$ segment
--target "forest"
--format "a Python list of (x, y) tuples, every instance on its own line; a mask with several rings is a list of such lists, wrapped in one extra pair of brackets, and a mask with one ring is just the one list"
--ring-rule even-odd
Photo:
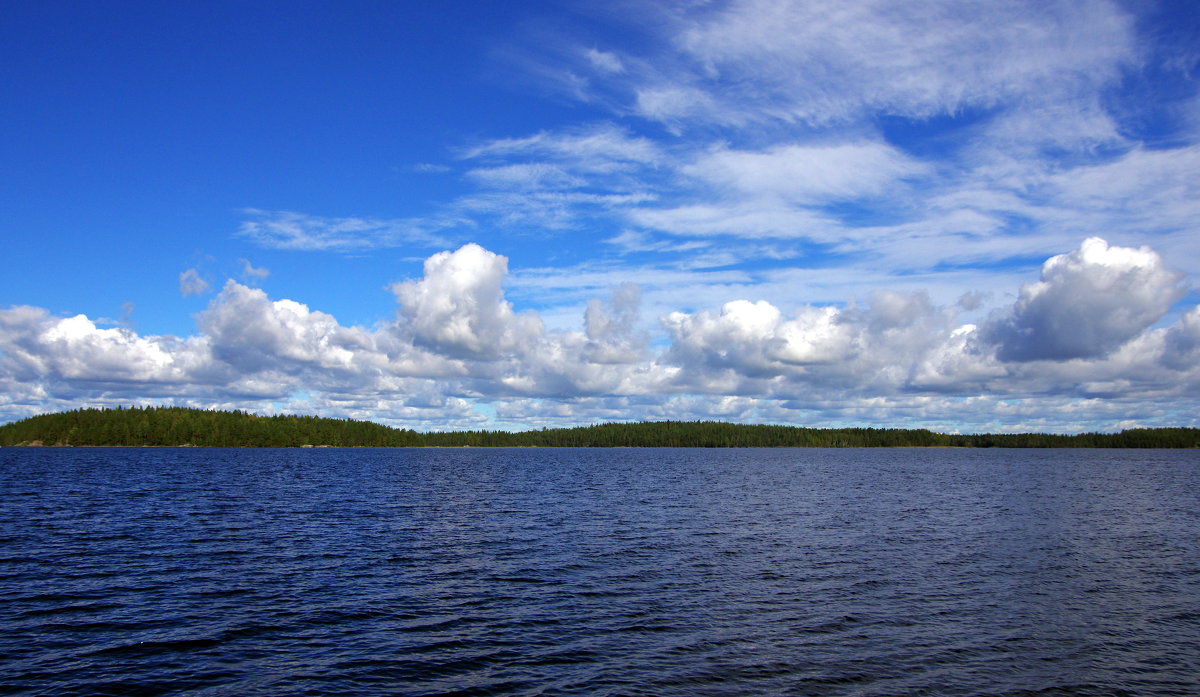
[(0, 426), (0, 446), (38, 446), (355, 447), (872, 447), (1131, 448), (1200, 448), (1200, 428), (1129, 429), (1118, 433), (1046, 434), (943, 434), (923, 429), (863, 428), (813, 428), (773, 425), (745, 425), (711, 421), (614, 423), (518, 432), (494, 431), (417, 432), (364, 421), (307, 416), (283, 415), (264, 416), (240, 411), (215, 411), (175, 407), (133, 407), (110, 409), (81, 409), (37, 416)]

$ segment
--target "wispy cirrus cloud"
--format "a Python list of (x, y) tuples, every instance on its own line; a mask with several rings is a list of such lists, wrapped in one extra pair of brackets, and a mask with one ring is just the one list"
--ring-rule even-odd
[[(822, 126), (857, 120), (878, 112), (917, 118), (1034, 99), (1039, 101), (1094, 94), (1097, 86), (1119, 79), (1121, 68), (1137, 60), (1133, 18), (1118, 5), (1107, 1), (979, 3), (933, 2), (898, 4), (872, 0), (852, 2), (800, 2), (793, 0), (744, 0), (690, 9), (648, 9), (664, 38), (658, 54), (639, 61), (616, 55), (628, 69), (610, 89), (631, 94), (631, 107), (645, 118), (672, 123), (709, 123), (739, 125), (772, 121)], [(593, 78), (603, 85), (604, 70), (597, 70)]]
[(290, 211), (271, 211), (249, 208), (242, 211), (248, 218), (240, 224), (237, 234), (267, 248), (312, 251), (348, 252), (416, 244), (422, 246), (439, 246), (449, 243), (438, 233), (469, 221), (452, 218), (383, 219), (352, 217), (325, 217)]
[[(453, 152), (462, 180), (476, 189), (443, 203), (439, 216), (393, 220), (309, 218), (293, 212), (244, 223), (242, 234), (275, 247), (314, 249), (360, 249), (447, 230), (492, 228), (531, 237), (580, 235), (594, 243), (637, 235), (639, 254), (660, 253), (665, 264), (678, 264), (688, 244), (740, 246), (734, 240), (771, 241), (765, 258), (793, 258), (821, 247), (854, 263), (865, 256), (899, 275), (1038, 257), (1088, 235), (1164, 236), (1164, 222), (1184, 231), (1163, 246), (1184, 249), (1195, 202), (1190, 146), (1149, 151), (1130, 138), (1129, 115), (1114, 109), (1110, 90), (1153, 57), (1141, 41), (1135, 15), (1114, 2), (914, 3), (741, 0), (715, 5), (639, 6), (628, 19), (644, 26), (644, 41), (617, 48), (556, 37), (539, 67), (527, 55), (520, 65), (537, 79), (552, 80), (556, 70), (572, 74), (570, 92), (610, 112), (613, 119), (485, 140)], [(892, 132), (890, 124), (932, 136), (925, 140)], [(646, 121), (669, 126), (668, 134), (647, 126)]]
[(860, 141), (827, 145), (782, 144), (760, 151), (742, 151), (720, 148), (706, 154), (680, 168), (681, 173), (721, 190), (732, 191), (757, 198), (776, 198), (797, 204), (822, 204), (879, 196), (899, 190), (903, 181), (927, 173), (931, 167), (885, 143)]
[(665, 156), (661, 146), (649, 138), (634, 136), (627, 131), (612, 124), (605, 123), (557, 132), (544, 131), (525, 137), (495, 139), (463, 150), (459, 155), (463, 160), (473, 160), (519, 156), (558, 162), (583, 171), (611, 172), (623, 170), (632, 165), (653, 165)]

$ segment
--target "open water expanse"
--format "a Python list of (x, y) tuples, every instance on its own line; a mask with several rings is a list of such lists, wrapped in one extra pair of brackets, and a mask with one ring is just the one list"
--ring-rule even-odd
[(339, 449), (34, 449), (0, 448), (0, 693), (24, 695), (1136, 695), (1200, 695), (1200, 451), (1041, 450)]

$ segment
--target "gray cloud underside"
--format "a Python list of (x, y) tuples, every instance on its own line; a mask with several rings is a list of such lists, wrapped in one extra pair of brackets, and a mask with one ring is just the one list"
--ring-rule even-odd
[(428, 258), (422, 277), (393, 285), (399, 308), (392, 320), (372, 328), (342, 325), (329, 315), (230, 280), (197, 319), (199, 332), (192, 337), (141, 336), (126, 328), (103, 328), (83, 315), (63, 318), (31, 306), (0, 310), (0, 411), (9, 419), (58, 405), (152, 402), (334, 413), (426, 428), (478, 426), (488, 417), (477, 407), (487, 404), (499, 425), (643, 418), (718, 418), (806, 423), (874, 423), (939, 425), (944, 428), (1036, 428), (1060, 430), (1096, 424), (1193, 422), (1200, 381), (1200, 309), (1194, 306), (1168, 327), (1154, 327), (1182, 296), (1181, 279), (1152, 249), (1113, 246), (1091, 237), (1073, 251), (1050, 258), (1038, 279), (1022, 286), (1013, 305), (995, 311), (979, 325), (958, 322), (959, 305), (937, 305), (923, 292), (876, 291), (860, 304), (780, 308), (765, 301), (735, 300), (715, 309), (660, 316), (658, 331), (647, 332), (640, 316), (640, 289), (631, 283), (616, 286), (609, 299), (587, 302), (577, 331), (548, 330), (537, 313), (516, 311), (504, 293), (508, 260), (473, 243)]

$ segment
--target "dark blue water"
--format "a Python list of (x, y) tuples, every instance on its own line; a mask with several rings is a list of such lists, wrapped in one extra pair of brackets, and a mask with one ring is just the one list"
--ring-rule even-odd
[(1200, 694), (1200, 451), (836, 450), (391, 450), (7, 449), (0, 458), (0, 692), (33, 695), (1189, 695)]

